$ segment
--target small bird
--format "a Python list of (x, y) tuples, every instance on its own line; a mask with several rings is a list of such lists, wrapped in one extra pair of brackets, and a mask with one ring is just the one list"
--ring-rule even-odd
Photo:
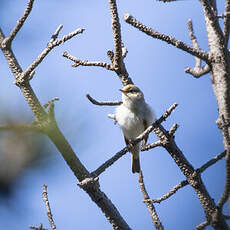
[[(132, 84), (127, 84), (124, 88), (119, 90), (122, 92), (122, 104), (116, 108), (115, 115), (115, 119), (121, 127), (124, 137), (126, 145), (127, 145), (134, 139), (138, 136), (156, 120), (155, 115), (151, 108), (145, 101), (144, 96), (141, 90), (136, 86)], [(132, 173), (140, 173), (140, 162), (139, 157), (140, 147), (140, 143), (134, 145), (131, 149), (132, 159)], [(147, 137), (146, 140), (143, 140), (142, 145), (145, 145), (147, 141)]]

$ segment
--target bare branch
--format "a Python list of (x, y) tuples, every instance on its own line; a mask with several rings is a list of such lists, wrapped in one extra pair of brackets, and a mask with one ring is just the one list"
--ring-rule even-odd
[(206, 220), (205, 222), (203, 222), (196, 227), (196, 230), (202, 230), (206, 228), (206, 227), (210, 225), (209, 224)]
[[(161, 197), (156, 199), (152, 199), (151, 202), (156, 203), (160, 203), (160, 202), (165, 200), (172, 196), (173, 195), (180, 189), (186, 186), (187, 184), (188, 186), (188, 182), (189, 181), (185, 180), (181, 182), (175, 186), (166, 194)], [(147, 202), (145, 199), (144, 202)]]
[(174, 135), (177, 130), (179, 126), (178, 124), (174, 124), (170, 129), (169, 131), (169, 135), (174, 136)]
[(42, 224), (41, 223), (38, 227), (34, 226), (29, 226), (30, 229), (37, 230), (46, 230), (48, 229), (44, 229)]
[[(195, 57), (195, 65), (194, 69), (190, 69), (188, 66), (185, 70), (185, 72), (190, 74), (194, 76), (196, 78), (198, 78), (204, 75), (210, 71), (210, 68), (208, 64), (207, 64), (203, 67), (201, 67), (201, 59), (197, 57)], [(190, 18), (188, 21), (188, 27), (190, 38), (192, 42), (194, 48), (198, 50), (200, 50), (200, 48), (198, 44), (197, 40), (194, 34), (193, 26), (192, 21)]]
[(63, 55), (63, 57), (67, 57), (66, 58), (71, 60), (76, 63), (72, 65), (72, 67), (85, 66), (94, 66), (106, 68), (108, 70), (115, 71), (115, 70), (111, 65), (106, 63), (107, 62), (91, 62), (87, 60), (82, 60), (78, 59), (75, 57), (71, 55), (66, 52), (64, 52)]
[(18, 20), (16, 25), (10, 33), (10, 34), (5, 42), (10, 44), (13, 40), (19, 31), (22, 27), (24, 23), (29, 15), (31, 11), (33, 6), (34, 0), (29, 0), (27, 5), (26, 9), (20, 19)]
[(52, 229), (52, 230), (56, 230), (56, 227), (54, 222), (53, 217), (50, 206), (48, 198), (47, 187), (47, 186), (45, 183), (43, 186), (43, 191), (42, 193), (43, 199), (45, 203), (47, 214), (47, 215), (50, 225)]
[(61, 26), (60, 24), (54, 33), (51, 37), (51, 40), (48, 42), (50, 43), (54, 42), (58, 37), (58, 36), (60, 32), (63, 27), (62, 23)]
[[(52, 39), (51, 40), (47, 45), (47, 46), (42, 52), (33, 62), (23, 73), (23, 74), (22, 78), (26, 76), (32, 72), (42, 61), (54, 47), (58, 46), (63, 43), (75, 36), (83, 32), (85, 30), (80, 28), (64, 36), (60, 39), (56, 40)], [(60, 26), (59, 26), (56, 31), (55, 33), (57, 33), (61, 30)]]
[(113, 65), (115, 69), (117, 69), (121, 66), (122, 58), (122, 47), (121, 32), (119, 18), (117, 9), (116, 0), (109, 0), (110, 9), (112, 22), (113, 37), (114, 43), (114, 52)]
[(226, 0), (225, 3), (225, 10), (224, 25), (224, 30), (223, 30), (225, 41), (225, 45), (227, 49), (228, 46), (229, 39), (230, 27), (230, 17), (229, 13), (230, 9), (230, 0)]
[(217, 205), (220, 210), (222, 211), (223, 207), (223, 206), (227, 201), (230, 196), (230, 141), (229, 125), (229, 120), (227, 119), (225, 119), (224, 115), (221, 115), (218, 119), (217, 123), (222, 132), (224, 145), (226, 151), (225, 164), (226, 162), (225, 171), (225, 186), (224, 191)]
[(127, 13), (124, 15), (124, 19), (125, 21), (141, 31), (154, 38), (156, 38), (166, 42), (176, 47), (177, 48), (187, 52), (207, 62), (210, 62), (208, 53), (194, 48), (189, 46), (181, 41), (178, 40), (172, 37), (158, 32), (144, 25), (140, 22), (135, 19), (134, 17)]
[(140, 171), (139, 176), (139, 181), (138, 179), (139, 183), (140, 189), (143, 195), (145, 201), (146, 199), (146, 202), (145, 203), (151, 216), (152, 220), (152, 221), (154, 225), (157, 230), (163, 230), (164, 228), (158, 216), (155, 208), (151, 201), (147, 201), (150, 199), (145, 187), (145, 184), (144, 184), (142, 171)]
[(122, 103), (122, 101), (100, 101), (102, 102), (97, 101), (88, 94), (86, 94), (86, 96), (91, 103), (96, 105), (103, 106), (114, 106), (121, 105)]
[(147, 151), (151, 149), (156, 147), (161, 146), (163, 145), (160, 140), (157, 141), (151, 144), (146, 145), (141, 148), (141, 151)]
[(228, 215), (223, 215), (225, 219), (228, 219), (229, 221), (230, 217), (229, 215)]
[(220, 160), (225, 156), (226, 156), (226, 151), (225, 151), (221, 153), (216, 156), (207, 162), (198, 169), (195, 171), (200, 171), (198, 172), (203, 173), (206, 169), (214, 164)]
[[(188, 185), (188, 181), (186, 179), (175, 186), (166, 194), (159, 198), (151, 200), (154, 203), (160, 203), (160, 202), (165, 200), (172, 196), (174, 194), (180, 189), (187, 185)], [(207, 162), (199, 168), (195, 172), (202, 173), (208, 168), (213, 165), (218, 161), (222, 159), (226, 154), (226, 152), (223, 152), (219, 154), (218, 155)]]
[(109, 167), (113, 164), (124, 155), (129, 151), (128, 147), (126, 147), (124, 148), (118, 152), (111, 158), (104, 163), (94, 171), (90, 174), (93, 175), (95, 177), (97, 177), (102, 173)]

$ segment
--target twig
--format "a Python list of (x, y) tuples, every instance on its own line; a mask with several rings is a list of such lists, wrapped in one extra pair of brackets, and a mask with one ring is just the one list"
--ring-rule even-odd
[(129, 147), (126, 147), (124, 148), (118, 152), (111, 158), (105, 162), (99, 167), (94, 171), (90, 174), (93, 175), (95, 177), (97, 177), (102, 173), (109, 167), (113, 164), (124, 155), (129, 151), (128, 148)]
[(230, 216), (228, 215), (224, 215), (222, 216), (226, 219), (230, 219)]
[[(181, 182), (175, 186), (166, 194), (161, 197), (156, 199), (152, 199), (151, 202), (155, 203), (159, 203), (167, 199), (173, 195), (180, 189), (186, 186), (187, 184), (188, 186), (188, 182), (189, 181), (185, 180)], [(145, 199), (144, 202), (147, 202)]]
[(205, 229), (205, 227), (209, 226), (209, 224), (206, 220), (205, 222), (203, 222), (196, 227), (196, 230), (201, 230)]
[(119, 18), (117, 9), (116, 0), (109, 0), (110, 10), (112, 22), (113, 37), (114, 43), (114, 50), (113, 65), (115, 69), (117, 69), (121, 66), (122, 58), (122, 47), (121, 32)]
[(44, 184), (43, 187), (43, 194), (42, 192), (43, 199), (45, 203), (47, 214), (48, 219), (51, 227), (53, 229), (51, 230), (56, 230), (56, 228), (53, 218), (49, 202), (48, 198), (47, 189), (47, 185)]
[[(184, 187), (189, 184), (187, 180), (183, 180), (185, 181), (182, 181), (171, 189), (168, 193), (159, 198), (150, 200), (154, 203), (160, 203), (160, 202), (165, 200), (172, 196), (174, 194), (180, 189)], [(226, 152), (222, 152), (207, 162), (195, 171), (200, 174), (202, 173), (208, 168), (213, 165), (218, 161), (222, 159), (226, 154)]]
[(141, 151), (147, 151), (153, 148), (160, 146), (162, 146), (162, 142), (159, 140), (155, 142), (144, 146), (141, 148)]
[[(194, 69), (192, 69), (188, 67), (186, 67), (185, 72), (190, 74), (194, 76), (195, 78), (199, 78), (204, 75), (210, 71), (210, 67), (207, 63), (204, 67), (201, 67), (201, 59), (195, 56), (195, 65)], [(190, 18), (188, 21), (188, 29), (190, 37), (191, 40), (194, 48), (198, 50), (200, 50), (200, 48), (198, 44), (197, 40), (194, 34), (193, 26), (192, 21)]]
[(206, 169), (214, 164), (218, 161), (222, 159), (226, 154), (226, 151), (225, 151), (221, 153), (216, 156), (207, 162), (199, 168), (195, 171), (197, 171), (201, 173), (203, 173)]
[(13, 28), (8, 37), (5, 41), (6, 43), (6, 45), (11, 43), (21, 28), (29, 15), (31, 11), (33, 6), (34, 0), (29, 0), (27, 4), (27, 5), (26, 9), (21, 17), (17, 22), (16, 26)]
[(62, 27), (60, 25), (55, 32), (54, 35), (54, 36), (47, 45), (47, 46), (42, 52), (33, 62), (23, 73), (22, 78), (26, 76), (32, 72), (42, 61), (54, 47), (58, 46), (63, 43), (75, 36), (83, 32), (85, 30), (81, 28), (74, 31), (68, 34), (57, 40), (54, 39), (54, 37), (57, 37)]
[(71, 55), (66, 52), (63, 53), (63, 57), (64, 57), (73, 61), (74, 62), (76, 63), (72, 65), (72, 67), (85, 66), (93, 66), (106, 68), (108, 70), (114, 71), (114, 68), (109, 64), (105, 62), (91, 62), (87, 60), (80, 60), (75, 57)]
[(123, 103), (120, 101), (102, 101), (100, 102), (91, 97), (89, 94), (86, 94), (86, 96), (91, 103), (96, 105), (105, 106), (113, 106), (120, 105)]
[(172, 37), (158, 32), (144, 25), (140, 22), (135, 19), (134, 17), (127, 13), (124, 16), (124, 20), (129, 24), (133, 26), (141, 31), (154, 38), (156, 38), (166, 42), (176, 47), (193, 55), (207, 62), (209, 62), (209, 57), (208, 53), (194, 48), (189, 46), (181, 41), (178, 40)]
[(41, 223), (38, 227), (34, 226), (29, 226), (30, 229), (39, 230), (46, 230), (48, 229), (44, 229), (42, 224)]
[(170, 129), (169, 131), (169, 135), (174, 136), (174, 135), (177, 130), (179, 126), (178, 124), (174, 124)]
[(152, 221), (154, 225), (157, 230), (163, 230), (164, 228), (158, 216), (155, 208), (151, 201), (150, 202), (146, 200), (149, 200), (149, 196), (146, 190), (145, 185), (143, 180), (143, 176), (142, 171), (140, 171), (139, 176), (139, 181), (138, 179), (139, 183), (140, 189), (142, 193), (144, 198), (146, 201), (145, 203), (151, 216), (152, 220)]

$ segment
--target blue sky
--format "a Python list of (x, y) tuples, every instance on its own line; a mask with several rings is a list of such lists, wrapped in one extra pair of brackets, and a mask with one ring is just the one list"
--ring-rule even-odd
[[(62, 36), (78, 28), (87, 29), (81, 34), (53, 50), (39, 66), (31, 84), (41, 103), (44, 104), (53, 97), (59, 97), (55, 110), (58, 124), (78, 156), (89, 171), (93, 170), (124, 147), (124, 141), (119, 128), (106, 115), (114, 111), (114, 107), (98, 107), (91, 104), (84, 95), (89, 92), (97, 100), (119, 100), (121, 84), (115, 73), (97, 67), (84, 67), (72, 68), (70, 61), (61, 56), (64, 51), (84, 60), (109, 62), (106, 51), (113, 48), (111, 22), (108, 1), (71, 0), (67, 1), (53, 0), (35, 0), (33, 9), (28, 19), (13, 43), (13, 49), (19, 62), (24, 69), (36, 58), (45, 47), (58, 25), (63, 24)], [(149, 37), (124, 22), (123, 17), (124, 13), (130, 13), (145, 24), (159, 31), (170, 35), (191, 45), (187, 29), (187, 19), (192, 18), (196, 36), (202, 49), (208, 50), (207, 39), (202, 9), (199, 1), (187, 0), (166, 4), (154, 0), (138, 1), (127, 0), (118, 2), (123, 41), (129, 52), (125, 61), (127, 69), (135, 84), (139, 86), (145, 94), (146, 101), (151, 105), (158, 118), (174, 101), (180, 105), (164, 125), (168, 128), (176, 122), (180, 126), (176, 134), (176, 142), (190, 162), (197, 168), (211, 158), (223, 151), (222, 139), (215, 122), (217, 118), (217, 105), (209, 74), (198, 80), (183, 72), (186, 66), (193, 67), (194, 57), (167, 44)], [(9, 204), (0, 206), (0, 219), (2, 228), (16, 230), (27, 229), (30, 224), (37, 225), (43, 223), (44, 228), (49, 228), (44, 206), (41, 196), (43, 183), (47, 184), (49, 197), (57, 229), (111, 229), (110, 225), (97, 207), (77, 185), (77, 181), (57, 150), (50, 141), (47, 141), (48, 149), (52, 152), (53, 158), (46, 166), (35, 170), (28, 169), (19, 183)], [(127, 154), (100, 176), (101, 189), (105, 192), (119, 210), (132, 229), (153, 229), (152, 221), (142, 201), (142, 195), (139, 189), (137, 176), (131, 173), (131, 155)], [(205, 220), (204, 213), (196, 196), (191, 188), (187, 186), (169, 199), (155, 206), (166, 229), (194, 229), (196, 225)], [(151, 198), (156, 198), (166, 193), (184, 177), (166, 151), (159, 148), (141, 154), (141, 164), (147, 189)], [(13, 83), (13, 77), (2, 54), (0, 54), (0, 67), (1, 84), (0, 99), (1, 111), (16, 120), (25, 115), (27, 122), (32, 121), (33, 116), (20, 91)], [(24, 10), (28, 1), (23, 0), (17, 1), (3, 1), (0, 10), (0, 25), (5, 34), (8, 34)], [(204, 173), (202, 177), (211, 196), (217, 201), (222, 193), (224, 186), (224, 161), (222, 160)], [(218, 0), (219, 13), (223, 13), (224, 0)], [(155, 134), (151, 134), (150, 141), (156, 140)]]

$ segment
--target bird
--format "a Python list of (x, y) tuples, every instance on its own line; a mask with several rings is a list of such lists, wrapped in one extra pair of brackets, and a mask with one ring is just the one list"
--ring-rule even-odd
[[(122, 92), (122, 104), (118, 106), (115, 110), (115, 120), (119, 125), (122, 131), (126, 145), (127, 145), (138, 136), (156, 120), (155, 114), (151, 107), (145, 102), (144, 95), (140, 89), (136, 85), (132, 84), (129, 84), (123, 87), (125, 88), (119, 90)], [(141, 147), (140, 142), (130, 147), (130, 150), (132, 158), (132, 173), (139, 173), (141, 169), (140, 168), (140, 160), (139, 155)], [(146, 139), (142, 141), (142, 145), (145, 145), (147, 141), (148, 136)]]

